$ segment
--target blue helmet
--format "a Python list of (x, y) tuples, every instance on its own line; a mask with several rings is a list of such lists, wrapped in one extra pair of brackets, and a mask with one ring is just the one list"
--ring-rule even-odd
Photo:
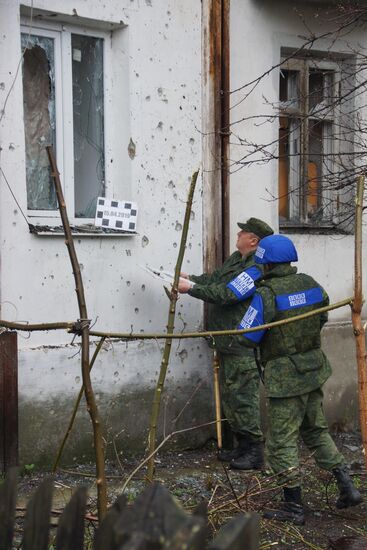
[(260, 240), (255, 253), (255, 260), (257, 264), (280, 263), (285, 263), (298, 261), (298, 257), (296, 249), (292, 241), (287, 237), (283, 235), (270, 235)]

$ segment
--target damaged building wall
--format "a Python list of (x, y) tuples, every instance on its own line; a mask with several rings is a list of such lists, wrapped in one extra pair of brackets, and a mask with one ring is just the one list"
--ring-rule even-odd
[[(168, 301), (161, 283), (147, 275), (140, 266), (148, 265), (173, 270), (176, 261), (191, 173), (200, 166), (201, 148), (200, 118), (201, 104), (201, 5), (195, 1), (163, 2), (135, 0), (99, 2), (38, 0), (33, 3), (34, 17), (32, 33), (40, 32), (45, 22), (57, 34), (58, 25), (107, 33), (104, 63), (109, 73), (104, 82), (106, 170), (106, 197), (136, 201), (138, 205), (138, 234), (129, 236), (74, 237), (82, 272), (89, 315), (97, 331), (165, 331)], [(47, 322), (78, 319), (78, 310), (67, 250), (61, 237), (31, 234), (6, 185), (1, 185), (0, 235), (1, 239), (1, 318), (12, 321)], [(78, 348), (70, 345), (72, 336), (62, 331), (33, 333), (19, 338), (20, 449), (22, 461), (50, 461), (64, 429), (81, 381)], [(109, 435), (120, 433), (117, 445), (128, 452), (144, 448), (154, 385), (160, 365), (162, 344), (152, 341), (128, 343), (116, 342), (106, 345), (93, 370), (93, 379)], [(23, 94), (21, 70), (15, 79), (21, 53), (21, 15), (30, 16), (31, 2), (0, 1), (0, 47), (2, 55), (0, 99), (1, 106), (13, 85), (1, 123), (2, 168), (23, 210), (27, 212), (25, 143), (22, 104), (32, 100)], [(187, 427), (212, 420), (213, 414), (210, 397), (209, 354), (204, 340), (174, 342), (169, 375), (166, 408), (167, 422), (178, 414), (198, 384), (200, 388), (180, 419), (179, 427)], [(195, 195), (185, 262), (187, 271), (200, 271), (202, 264), (202, 222), (200, 184)], [(201, 328), (202, 308), (200, 303), (192, 303), (189, 309), (179, 301), (176, 329)], [(68, 458), (91, 452), (89, 420), (82, 416), (81, 426)], [(58, 161), (70, 218), (76, 205), (70, 189), (70, 159), (65, 155)], [(61, 224), (57, 215), (53, 221), (47, 212), (38, 218), (28, 218), (31, 223)], [(208, 436), (208, 430), (196, 430), (187, 444), (204, 442)], [(70, 116), (65, 98), (62, 110), (63, 117)], [(56, 119), (61, 116), (56, 105)]]

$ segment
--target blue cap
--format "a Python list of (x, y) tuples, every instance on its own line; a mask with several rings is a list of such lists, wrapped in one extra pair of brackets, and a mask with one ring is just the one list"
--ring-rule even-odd
[(298, 262), (298, 257), (296, 249), (293, 242), (287, 237), (283, 235), (270, 235), (260, 240), (255, 253), (255, 260), (257, 264), (279, 263)]

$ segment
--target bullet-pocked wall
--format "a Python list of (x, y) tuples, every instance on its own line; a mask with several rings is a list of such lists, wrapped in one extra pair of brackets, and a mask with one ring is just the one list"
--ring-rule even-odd
[[(0, 72), (1, 136), (0, 236), (1, 240), (0, 290), (1, 318), (10, 321), (38, 322), (73, 321), (79, 317), (72, 272), (64, 239), (60, 236), (30, 233), (26, 222), (5, 181), (5, 176), (29, 223), (33, 224), (60, 225), (58, 214), (52, 220), (49, 212), (27, 211), (25, 135), (23, 112), (22, 58), (21, 35), (51, 36), (55, 38), (54, 67), (56, 83), (56, 114), (56, 131), (63, 150), (57, 158), (71, 223), (84, 222), (74, 218), (73, 161), (68, 152), (71, 125), (77, 123), (70, 110), (70, 71), (72, 62), (83, 62), (79, 48), (70, 48), (64, 35), (86, 35), (103, 39), (103, 101), (98, 108), (104, 109), (104, 157), (105, 195), (110, 198), (136, 202), (138, 206), (137, 235), (75, 236), (75, 244), (84, 283), (88, 314), (96, 330), (120, 332), (162, 332), (166, 327), (169, 303), (161, 282), (150, 277), (140, 266), (160, 267), (172, 271), (176, 263), (188, 190), (192, 173), (199, 167), (201, 158), (201, 4), (193, 0), (159, 2), (155, 0), (98, 1), (40, 0), (21, 2), (0, 0), (0, 46), (2, 62)], [(19, 379), (20, 453), (22, 462), (50, 461), (66, 427), (81, 380), (78, 340), (62, 330), (19, 334)], [(117, 446), (126, 453), (144, 449), (154, 388), (161, 361), (163, 341), (111, 342), (105, 344), (93, 369), (92, 379), (109, 441), (118, 433)], [(184, 340), (173, 343), (165, 397), (166, 432), (174, 428), (170, 423), (190, 400), (175, 428), (195, 426), (214, 420), (210, 397), (209, 356), (204, 340)], [(199, 178), (194, 200), (184, 265), (187, 271), (202, 272), (202, 205)], [(90, 455), (92, 444), (91, 426), (82, 403), (82, 413), (68, 449), (67, 459)], [(201, 327), (202, 305), (194, 300), (187, 309), (183, 299), (177, 305), (176, 330)], [(208, 429), (190, 431), (184, 444), (192, 445), (206, 441)], [(91, 137), (85, 146), (98, 147)], [(64, 66), (58, 66), (58, 47)], [(64, 62), (68, 55), (71, 59), (68, 67)]]
[[(23, 103), (45, 93), (55, 101), (46, 113), (55, 123), (56, 154), (71, 223), (82, 224), (73, 216), (81, 198), (75, 195), (74, 147), (80, 156), (86, 153), (85, 182), (96, 173), (106, 197), (138, 203), (138, 234), (129, 236), (74, 236), (84, 283), (88, 312), (96, 330), (126, 332), (164, 332), (168, 314), (168, 301), (161, 282), (148, 276), (141, 266), (175, 268), (190, 177), (203, 160), (203, 171), (216, 165), (207, 147), (202, 160), (202, 130), (215, 113), (205, 112), (210, 84), (201, 67), (202, 40), (208, 47), (207, 29), (202, 27), (202, 3), (195, 0), (75, 0), (0, 0), (0, 140), (0, 318), (10, 321), (39, 322), (74, 321), (79, 317), (69, 257), (62, 236), (29, 233), (27, 222), (52, 227), (61, 223), (57, 214), (27, 210), (26, 168), (27, 162)], [(270, 158), (258, 163), (255, 155), (237, 163), (259, 144), (272, 144), (276, 156), (279, 131), (273, 107), (279, 100), (279, 65), (282, 52), (297, 49), (302, 43), (306, 23), (316, 34), (331, 28), (323, 2), (232, 0), (230, 8), (231, 135), (230, 144), (230, 228), (234, 250), (236, 222), (252, 216), (262, 217), (278, 231), (278, 162)], [(19, 335), (20, 461), (50, 463), (63, 434), (81, 382), (78, 340), (62, 330)], [(92, 375), (109, 445), (115, 436), (118, 449), (126, 453), (144, 449), (154, 386), (162, 357), (162, 340), (137, 342), (107, 341), (98, 357)], [(166, 433), (173, 428), (171, 422), (183, 409), (175, 428), (194, 427), (213, 420), (210, 367), (211, 357), (204, 340), (174, 341), (165, 396)], [(352, 330), (348, 323), (349, 311), (347, 307), (330, 314), (331, 323), (324, 332), (324, 344), (335, 370), (327, 387), (326, 408), (330, 422), (347, 427), (356, 426), (356, 381)], [(299, 268), (313, 275), (328, 290), (332, 302), (351, 295), (353, 284), (353, 236), (335, 231), (327, 234), (291, 233), (300, 254)], [(54, 90), (43, 83), (26, 98), (23, 90), (21, 33), (23, 43), (30, 43), (30, 36), (42, 37), (31, 43), (49, 51), (48, 37), (54, 40), (54, 57), (44, 71), (48, 82), (57, 82)], [(200, 274), (203, 263), (203, 239), (214, 204), (203, 213), (201, 177), (196, 188), (183, 270)], [(92, 454), (92, 429), (83, 404), (65, 459), (77, 461)], [(202, 329), (203, 312), (201, 302), (182, 295), (177, 308), (176, 330)], [(317, 51), (330, 50), (343, 55), (366, 42), (362, 28), (354, 28), (347, 38), (318, 40)], [(103, 137), (99, 125), (88, 126), (88, 138), (75, 141), (71, 128), (77, 128), (83, 114), (73, 112), (72, 96), (80, 106), (103, 114)], [(89, 80), (96, 76), (88, 73), (80, 37), (87, 37), (89, 56), (101, 46), (97, 66), (104, 69), (96, 97), (88, 96)], [(205, 428), (189, 431), (181, 445), (193, 446), (204, 442), (210, 433)], [(355, 100), (360, 117), (364, 114), (364, 91)], [(102, 146), (104, 154), (91, 169)], [(89, 185), (79, 191), (83, 201)], [(85, 93), (94, 103), (82, 101)], [(267, 125), (262, 116), (276, 121)], [(255, 86), (250, 95), (248, 85), (251, 81)], [(72, 76), (74, 68), (78, 75), (75, 83)], [(352, 415), (347, 409), (354, 402)]]

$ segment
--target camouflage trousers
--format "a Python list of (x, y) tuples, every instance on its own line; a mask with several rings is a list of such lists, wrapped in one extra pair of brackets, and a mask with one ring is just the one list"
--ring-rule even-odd
[(266, 441), (266, 452), (268, 464), (274, 473), (279, 474), (279, 483), (284, 484), (288, 487), (295, 487), (300, 485), (299, 460), (297, 442), (300, 435), (308, 449), (312, 452), (318, 466), (329, 471), (344, 461), (343, 457), (337, 449), (334, 442), (330, 436), (322, 405), (323, 395), (322, 387), (310, 392), (299, 396), (282, 398), (268, 398), (268, 427), (269, 431)]
[(263, 440), (263, 436), (260, 425), (259, 394), (259, 376), (254, 358), (250, 356), (237, 356), (229, 354), (218, 354), (220, 365), (219, 371), (220, 375), (221, 398), (223, 411), (232, 431), (236, 434), (246, 435), (255, 441)]

